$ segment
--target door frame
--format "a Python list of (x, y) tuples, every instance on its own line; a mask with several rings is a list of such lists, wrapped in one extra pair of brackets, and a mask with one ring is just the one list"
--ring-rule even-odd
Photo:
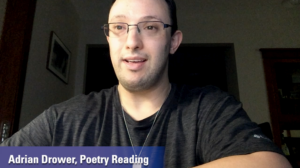
[(21, 108), (24, 87), (27, 65), (28, 58), (30, 47), (31, 37), (33, 24), (36, 5), (36, 0), (7, 0), (6, 4), (6, 8), (3, 27), (2, 31), (2, 35), (0, 43), (0, 129), (0, 141), (2, 138), (2, 128), (4, 124), (9, 127), (6, 131), (8, 137), (18, 130), (19, 120)]

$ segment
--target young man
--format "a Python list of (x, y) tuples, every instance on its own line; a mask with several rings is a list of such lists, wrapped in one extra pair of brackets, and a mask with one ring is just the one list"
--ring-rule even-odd
[(239, 103), (234, 98), (214, 87), (195, 88), (170, 84), (168, 77), (168, 56), (176, 51), (182, 40), (182, 32), (177, 30), (176, 11), (175, 3), (171, 0), (117, 0), (110, 9), (108, 24), (103, 26), (110, 48), (110, 53), (113, 66), (119, 81), (119, 85), (97, 93), (92, 93), (86, 96), (79, 96), (60, 104), (52, 106), (29, 124), (1, 145), (76, 146), (165, 146), (164, 167), (191, 167), (196, 166), (203, 168), (215, 167), (230, 168), (238, 167), (273, 168), (287, 168), (291, 166), (281, 154), (281, 151), (268, 139), (262, 134), (257, 125), (251, 122)]

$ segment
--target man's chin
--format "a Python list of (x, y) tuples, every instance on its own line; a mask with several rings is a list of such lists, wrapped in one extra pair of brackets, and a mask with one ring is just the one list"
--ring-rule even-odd
[(138, 81), (140, 82), (120, 82), (120, 83), (124, 89), (130, 92), (137, 92), (141, 91), (148, 90), (150, 87), (148, 82), (142, 82)]

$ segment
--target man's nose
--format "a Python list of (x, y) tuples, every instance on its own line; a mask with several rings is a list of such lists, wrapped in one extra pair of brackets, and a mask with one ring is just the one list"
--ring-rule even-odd
[(133, 25), (135, 26), (129, 26), (128, 29), (127, 33), (126, 48), (129, 49), (141, 49), (143, 46), (142, 39), (139, 29), (137, 25)]

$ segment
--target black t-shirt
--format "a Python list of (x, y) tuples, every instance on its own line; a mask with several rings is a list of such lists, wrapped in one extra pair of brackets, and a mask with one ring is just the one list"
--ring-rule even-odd
[[(272, 141), (265, 137), (255, 123), (251, 122), (249, 118), (243, 109), (241, 103), (237, 101), (231, 96), (215, 87), (211, 86), (199, 88), (172, 84), (172, 88), (159, 113), (157, 119), (144, 146), (165, 146), (165, 167), (191, 167), (212, 161), (227, 156), (247, 154), (259, 151), (270, 151), (281, 153), (281, 150), (274, 145)], [(93, 93), (77, 96), (63, 103), (52, 106), (9, 139), (0, 144), (6, 146), (131, 146), (131, 145), (124, 121), (120, 102), (116, 85), (110, 89), (103, 90), (98, 93)], [(142, 146), (154, 119), (154, 115), (140, 121), (136, 121), (126, 114), (126, 119), (134, 145)]]

